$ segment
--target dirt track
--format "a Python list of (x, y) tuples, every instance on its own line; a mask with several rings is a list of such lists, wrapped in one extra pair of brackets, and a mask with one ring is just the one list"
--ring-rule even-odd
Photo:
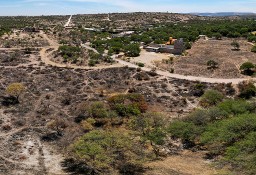
[[(41, 58), (41, 61), (47, 65), (49, 65), (62, 68), (83, 69), (84, 70), (93, 70), (104, 69), (109, 68), (126, 66), (130, 67), (137, 68), (138, 66), (132, 63), (117, 59), (113, 56), (114, 60), (118, 63), (108, 66), (99, 66), (95, 67), (83, 66), (78, 66), (73, 64), (69, 64), (57, 63), (51, 60), (51, 54), (58, 49), (59, 45), (57, 42), (52, 39), (49, 38), (45, 33), (41, 32), (40, 34), (44, 39), (48, 41), (49, 45), (49, 46), (41, 48), (40, 54)], [(256, 80), (255, 78), (248, 77), (244, 78), (213, 78), (205, 77), (201, 76), (204, 74), (199, 74), (199, 76), (187, 75), (169, 73), (168, 71), (161, 70), (157, 70), (156, 73), (160, 75), (165, 77), (172, 78), (187, 80), (192, 81), (199, 81), (209, 83), (228, 83), (237, 84), (243, 81), (254, 80)], [(0, 48), (0, 50), (14, 50), (21, 49), (23, 48)], [(85, 48), (97, 52), (96, 50), (92, 48), (88, 45), (83, 45), (81, 46)], [(151, 68), (145, 67), (143, 67), (142, 70), (147, 71), (151, 71)], [(50, 50), (49, 52), (47, 51)]]
[[(43, 48), (40, 53), (42, 61), (46, 64), (58, 67), (76, 68), (90, 70), (103, 69), (113, 67), (119, 67), (123, 65), (125, 66), (132, 67), (138, 67), (138, 66), (132, 63), (117, 59), (113, 55), (114, 60), (118, 62), (120, 64), (116, 64), (109, 66), (101, 66), (93, 67), (83, 66), (69, 65), (58, 63), (51, 61), (49, 57), (50, 53), (48, 55), (46, 52), (47, 49), (51, 48), (55, 49), (52, 52), (58, 48), (59, 44), (48, 38), (47, 34), (43, 34), (43, 37), (50, 43), (50, 47), (46, 48)], [(212, 78), (197, 76), (189, 76), (178, 74), (169, 73), (168, 71), (158, 70), (157, 69), (157, 74), (167, 77), (172, 78), (182, 79), (192, 81), (198, 81), (210, 83), (223, 83), (227, 84), (228, 83), (237, 84), (243, 81), (254, 80), (256, 80), (249, 77), (247, 78), (232, 78), (228, 79), (222, 78)], [(143, 66), (142, 70), (146, 71), (150, 71), (152, 69)], [(97, 52), (95, 49), (91, 48), (87, 45), (84, 45), (85, 48), (92, 50), (96, 52)]]
[[(211, 78), (202, 77), (192, 76), (188, 76), (177, 74), (173, 74), (166, 71), (157, 70), (156, 73), (162, 76), (168, 77), (171, 78), (182, 79), (192, 81), (198, 81), (210, 83), (226, 83), (224, 84), (230, 83), (237, 84), (243, 81), (255, 80), (256, 79), (249, 78), (245, 78), (229, 79)], [(138, 66), (128, 62), (121, 60), (116, 59), (119, 63), (125, 65), (129, 67), (138, 67)], [(146, 71), (150, 71), (152, 69), (145, 67), (142, 68), (142, 70)]]

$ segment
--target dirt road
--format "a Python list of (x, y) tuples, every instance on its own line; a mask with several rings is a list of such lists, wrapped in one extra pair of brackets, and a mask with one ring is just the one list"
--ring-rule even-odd
[[(109, 68), (126, 66), (134, 68), (138, 68), (138, 66), (132, 63), (128, 62), (115, 58), (115, 56), (111, 57), (119, 64), (115, 64), (108, 66), (103, 65), (103, 66), (92, 67), (86, 66), (79, 66), (71, 64), (55, 63), (57, 62), (51, 61), (50, 56), (52, 53), (58, 49), (59, 45), (55, 40), (48, 37), (45, 33), (41, 32), (40, 34), (44, 39), (48, 41), (49, 45), (50, 46), (44, 47), (40, 50), (41, 61), (47, 65), (49, 65), (64, 68), (82, 69), (87, 70), (91, 70), (104, 69)], [(256, 80), (255, 78), (249, 78), (251, 77), (245, 78), (224, 79), (220, 78), (213, 78), (194, 76), (189, 76), (178, 74), (169, 73), (168, 71), (158, 70), (156, 72), (158, 75), (170, 78), (182, 79), (192, 81), (197, 81), (211, 83), (223, 83), (228, 84), (226, 83), (238, 84), (243, 81)], [(91, 50), (97, 53), (99, 52), (93, 48), (92, 48), (87, 44), (80, 45), (89, 50)], [(142, 71), (151, 71), (151, 68), (144, 67), (140, 69), (144, 70)], [(20, 49), (22, 48), (10, 48), (10, 50)], [(8, 48), (4, 49), (0, 47), (0, 50), (8, 50)]]
[(67, 22), (64, 26), (64, 27), (68, 27), (71, 21), (72, 17), (72, 15), (71, 15)]
[[(250, 78), (246, 78), (228, 79), (210, 78), (204, 77), (188, 76), (177, 74), (170, 73), (166, 71), (158, 70), (155, 72), (159, 75), (164, 76), (170, 78), (174, 78), (187, 80), (192, 81), (197, 81), (211, 83), (223, 83), (228, 84), (226, 83), (238, 84), (243, 81), (254, 80), (256, 80), (256, 79)], [(129, 67), (138, 68), (138, 66), (132, 63), (127, 62), (119, 59), (114, 59), (117, 61), (121, 64)], [(145, 67), (140, 68), (144, 71), (151, 71), (151, 69), (146, 67)]]

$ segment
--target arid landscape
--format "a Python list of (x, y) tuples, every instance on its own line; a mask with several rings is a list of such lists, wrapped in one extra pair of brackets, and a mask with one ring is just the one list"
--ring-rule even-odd
[[(239, 51), (233, 50), (233, 48), (230, 44), (232, 43), (233, 39), (223, 39), (221, 40), (200, 40), (195, 43), (194, 44), (191, 50), (189, 50), (186, 56), (179, 59), (175, 63), (174, 70), (175, 68), (175, 73), (187, 75), (200, 76), (219, 78), (241, 78), (246, 77), (240, 74), (240, 67), (243, 63), (248, 61), (254, 63), (256, 59), (256, 55), (251, 52), (251, 44), (246, 40), (238, 40), (241, 46)], [(215, 60), (218, 64), (218, 69), (213, 70), (209, 70), (207, 64), (208, 60)]]
[[(98, 174), (111, 175), (222, 175), (253, 175), (255, 171), (255, 150), (256, 110), (255, 99), (256, 93), (255, 78), (256, 50), (254, 53), (256, 23), (253, 16), (245, 19), (239, 16), (225, 17), (206, 17), (187, 14), (165, 13), (113, 13), (107, 14), (61, 16), (21, 17), (0, 17), (0, 103), (0, 175), (62, 175), (75, 174), (94, 175)], [(173, 43), (170, 37), (174, 38)]]

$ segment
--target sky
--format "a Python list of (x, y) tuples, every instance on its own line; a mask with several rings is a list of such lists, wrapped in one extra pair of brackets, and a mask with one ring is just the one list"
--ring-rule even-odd
[(33, 15), (60, 15), (83, 14), (100, 13), (123, 12), (169, 12), (178, 13), (201, 12), (256, 12), (256, 0), (0, 0), (0, 16)]

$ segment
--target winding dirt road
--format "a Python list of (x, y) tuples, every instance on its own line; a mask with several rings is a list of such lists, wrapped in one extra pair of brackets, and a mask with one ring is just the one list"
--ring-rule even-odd
[[(84, 66), (79, 66), (71, 64), (55, 63), (57, 62), (51, 61), (50, 56), (54, 51), (57, 51), (60, 45), (53, 39), (50, 39), (45, 33), (41, 32), (40, 34), (44, 39), (48, 41), (49, 45), (49, 46), (41, 48), (40, 54), (41, 58), (41, 61), (47, 65), (49, 65), (62, 68), (83, 69), (84, 70), (94, 70), (111, 68), (116, 67), (120, 67), (127, 66), (133, 68), (138, 68), (138, 66), (132, 63), (128, 62), (118, 59), (114, 56), (111, 57), (119, 64), (115, 64), (107, 66), (106, 65), (94, 67)], [(233, 79), (217, 78), (199, 77), (195, 76), (185, 76), (185, 75), (169, 73), (168, 71), (158, 70), (156, 70), (156, 73), (161, 76), (169, 78), (173, 78), (186, 80), (193, 81), (197, 81), (209, 83), (223, 83), (228, 84), (226, 83), (239, 84), (240, 82), (247, 81), (252, 81), (256, 80), (255, 78), (247, 77), (249, 78), (237, 78)], [(81, 47), (83, 47), (89, 50), (91, 50), (97, 53), (99, 52), (93, 48), (92, 48), (87, 44), (82, 44)], [(151, 71), (151, 68), (145, 67), (140, 68), (144, 71)], [(23, 48), (10, 48), (10, 50), (21, 49)], [(0, 50), (8, 50), (8, 48), (0, 48)]]
[[(156, 73), (159, 75), (169, 78), (173, 78), (186, 80), (193, 81), (197, 81), (211, 83), (223, 83), (228, 84), (226, 83), (238, 84), (243, 81), (256, 80), (256, 79), (252, 78), (246, 78), (228, 79), (210, 78), (204, 77), (188, 76), (177, 74), (170, 73), (166, 71), (158, 70), (156, 70)], [(138, 66), (132, 63), (127, 62), (119, 59), (114, 59), (121, 64), (129, 67), (138, 68)], [(151, 68), (144, 67), (140, 68), (144, 71), (151, 71)]]

